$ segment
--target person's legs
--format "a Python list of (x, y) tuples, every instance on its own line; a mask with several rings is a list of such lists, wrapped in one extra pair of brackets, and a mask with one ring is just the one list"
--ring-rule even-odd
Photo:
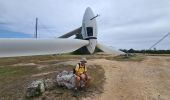
[(75, 85), (75, 89), (78, 89), (80, 86), (80, 77), (78, 76), (76, 76)]
[(76, 76), (75, 81), (75, 88), (74, 89), (73, 96), (78, 97), (79, 95), (78, 88), (79, 90), (80, 84), (80, 77), (78, 76)]
[(86, 75), (85, 74), (81, 74), (81, 76), (80, 76), (83, 81), (86, 81)]
[(86, 87), (89, 83), (91, 79), (91, 77), (87, 74), (81, 74), (81, 78), (85, 83), (85, 85)]
[(87, 74), (85, 74), (86, 84), (85, 83), (86, 87), (89, 83), (91, 79), (91, 78), (92, 77)]

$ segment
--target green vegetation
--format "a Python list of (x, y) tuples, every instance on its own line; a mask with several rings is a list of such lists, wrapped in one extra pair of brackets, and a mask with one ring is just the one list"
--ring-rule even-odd
[(123, 49), (119, 49), (122, 51), (126, 53), (140, 53), (153, 54), (170, 54), (170, 50), (155, 50), (157, 49), (151, 50), (141, 50), (129, 49), (130, 50)]
[[(53, 78), (53, 80), (56, 76), (57, 72), (64, 70), (68, 70), (68, 71), (72, 70), (75, 66), (68, 63), (64, 63), (62, 62), (73, 60), (79, 60), (80, 57), (81, 59), (81, 55), (56, 55), (58, 56), (52, 55), (48, 55), (44, 56), (24, 57), (10, 58), (6, 58), (0, 59), (0, 86), (0, 100), (11, 100), (26, 99), (25, 96), (26, 88), (32, 81), (36, 79), (47, 78)], [(31, 99), (36, 100), (48, 99), (67, 100), (74, 100), (81, 99), (81, 97), (91, 96), (90, 95), (95, 92), (98, 93), (102, 93), (103, 85), (105, 79), (104, 76), (104, 72), (103, 68), (99, 65), (90, 65), (89, 67), (88, 65), (89, 72), (90, 74), (93, 78), (89, 86), (88, 87), (86, 92), (84, 91), (80, 91), (79, 97), (73, 97), (73, 91), (67, 89), (63, 87), (57, 87), (54, 89), (45, 92), (42, 96), (33, 98)], [(35, 75), (44, 73), (48, 73), (49, 72), (53, 72), (46, 75), (34, 76)], [(93, 58), (96, 55), (89, 56), (88, 54), (86, 57), (89, 59)]]
[(59, 61), (59, 62), (67, 60), (72, 60), (81, 59), (82, 57), (86, 57), (88, 59), (93, 59), (104, 58), (109, 55), (94, 55), (96, 54), (92, 55), (77, 55), (67, 54), (63, 54), (61, 55), (49, 55), (33, 56), (17, 57), (1, 58), (0, 59), (0, 67), (3, 66), (16, 64), (21, 63), (37, 63), (41, 62), (40, 63), (48, 61), (46, 62), (51, 63), (55, 63)]
[(110, 60), (123, 61), (143, 61), (145, 57), (144, 55), (140, 54), (129, 54), (127, 55), (120, 55), (115, 57), (109, 58), (106, 59)]
[(23, 66), (19, 66), (15, 67), (6, 67), (0, 68), (0, 77), (8, 76), (8, 77), (12, 76), (16, 76), (25, 75), (32, 73), (34, 71), (32, 67), (30, 66), (27, 68), (26, 68)]

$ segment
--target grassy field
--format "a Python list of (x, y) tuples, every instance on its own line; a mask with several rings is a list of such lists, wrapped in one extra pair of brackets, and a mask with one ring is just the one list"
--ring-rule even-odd
[[(41, 56), (27, 57), (7, 58), (0, 59), (0, 100), (15, 100), (22, 99), (20, 100), (26, 99), (25, 96), (26, 87), (34, 80), (43, 78), (55, 78), (57, 74), (57, 72), (59, 72), (63, 70), (68, 70), (68, 71), (73, 69), (77, 62), (81, 57), (80, 55), (49, 55), (47, 56)], [(104, 72), (103, 68), (99, 65), (89, 65), (88, 67), (90, 75), (93, 77), (92, 81), (87, 89), (87, 92), (81, 91), (79, 96), (77, 97), (73, 97), (73, 93), (71, 90), (67, 90), (66, 88), (57, 87), (49, 91), (46, 91), (43, 95), (38, 97), (32, 98), (30, 99), (37, 100), (42, 99), (46, 100), (50, 99), (65, 100), (75, 100), (80, 99), (83, 97), (90, 96), (94, 93), (102, 93), (103, 85), (105, 79), (104, 76)], [(86, 55), (84, 56), (88, 59), (96, 58), (95, 55), (89, 56), (90, 55)], [(40, 74), (47, 73), (50, 72), (49, 74), (42, 75)]]
[(111, 60), (122, 61), (143, 61), (145, 59), (145, 55), (139, 54), (134, 54), (130, 55), (127, 55), (129, 56), (123, 55), (121, 55), (113, 57), (106, 57), (107, 60)]

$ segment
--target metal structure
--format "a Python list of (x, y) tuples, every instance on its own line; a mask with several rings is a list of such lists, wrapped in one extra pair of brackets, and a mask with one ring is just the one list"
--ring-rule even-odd
[(162, 41), (167, 37), (170, 33), (167, 33), (166, 35), (162, 37), (162, 38), (152, 45), (149, 49), (150, 50)]
[(35, 38), (38, 38), (38, 18), (36, 18), (35, 31)]

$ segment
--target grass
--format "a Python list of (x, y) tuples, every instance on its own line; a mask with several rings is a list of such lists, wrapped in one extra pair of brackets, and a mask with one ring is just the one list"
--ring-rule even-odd
[(14, 76), (12, 77), (16, 76), (15, 77), (19, 76), (28, 75), (34, 72), (35, 71), (33, 67), (35, 66), (30, 66), (26, 68), (25, 66), (18, 66), (16, 67), (6, 67), (0, 68), (0, 77), (9, 77)]
[[(58, 56), (53, 55), (50, 55), (46, 56), (40, 56), (28, 57), (8, 58), (4, 58), (0, 59), (0, 86), (0, 100), (11, 100), (26, 99), (25, 96), (26, 87), (30, 84), (33, 80), (43, 78), (55, 78), (57, 73), (53, 73), (43, 76), (32, 77), (32, 75), (53, 71), (71, 70), (75, 67), (74, 65), (64, 64), (59, 64), (60, 62), (72, 60), (77, 60), (82, 57), (80, 56), (82, 55), (56, 55)], [(36, 100), (42, 99), (44, 100), (48, 99), (67, 100), (75, 100), (83, 98), (81, 97), (91, 96), (92, 93), (102, 93), (103, 85), (105, 79), (104, 76), (104, 71), (100, 65), (89, 65), (88, 68), (90, 74), (93, 78), (87, 90), (89, 92), (85, 92), (81, 91), (79, 97), (75, 98), (72, 94), (72, 91), (62, 87), (57, 87), (51, 90), (45, 92), (42, 96), (33, 98), (31, 99)], [(86, 55), (87, 59), (92, 59), (95, 55), (91, 55), (93, 56)], [(34, 65), (29, 65), (29, 63), (34, 63)], [(42, 68), (38, 68), (41, 67), (43, 67)], [(44, 67), (41, 66), (46, 66)]]
[[(65, 55), (48, 55), (36, 56), (32, 56), (18, 57), (11, 57), (7, 58), (9, 57), (4, 58), (0, 58), (0, 64), (1, 66), (6, 65), (10, 65), (18, 63), (27, 63), (29, 62), (36, 63), (40, 61), (55, 60), (55, 61), (57, 60), (61, 60), (59, 61), (63, 60), (78, 59), (82, 58), (82, 55), (69, 55), (63, 54)], [(88, 59), (93, 58), (93, 56), (87, 55), (83, 55), (83, 57), (87, 57)]]
[(140, 54), (133, 54), (129, 55), (128, 56), (126, 55), (120, 55), (115, 57), (111, 57), (105, 58), (109, 60), (123, 61), (143, 61), (145, 57), (144, 55)]
[(12, 57), (0, 58), (0, 67), (2, 66), (11, 65), (19, 63), (38, 63), (42, 61), (47, 61), (49, 64), (49, 61), (53, 62), (53, 61), (57, 62), (55, 61), (60, 61), (71, 60), (84, 58), (84, 57), (88, 59), (92, 59), (105, 58), (110, 57), (110, 55), (96, 55), (98, 54), (90, 55), (77, 55), (67, 54), (64, 54), (60, 55), (46, 55), (36, 56), (32, 56), (16, 57)]

